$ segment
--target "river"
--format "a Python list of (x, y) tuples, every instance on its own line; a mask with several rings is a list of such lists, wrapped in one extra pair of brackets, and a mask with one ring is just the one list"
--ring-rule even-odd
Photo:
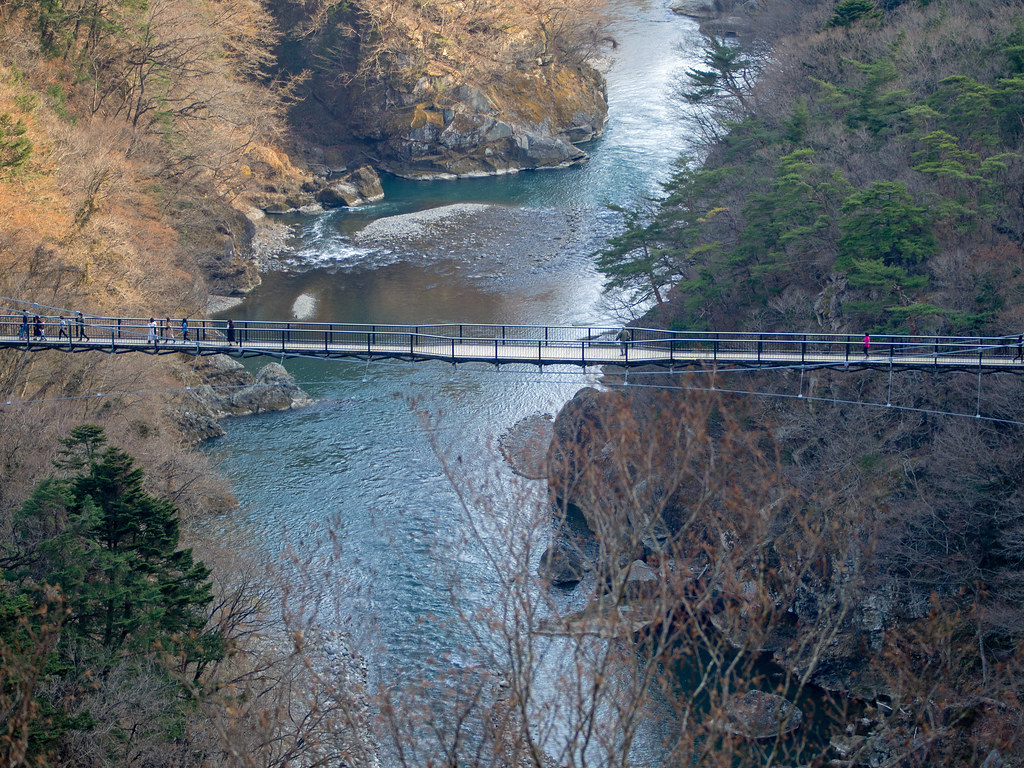
[[(274, 553), (299, 550), (313, 557), (335, 551), (329, 579), (320, 582), (326, 619), (354, 632), (356, 643), (368, 661), (372, 685), (399, 686), (427, 658), (444, 658), (461, 665), (456, 610), (443, 587), (453, 578), (468, 586), (463, 605), (488, 604), (497, 583), (484, 551), (465, 544), (465, 516), (457, 491), (486, 484), (500, 487), (483, 513), (499, 528), (517, 524), (511, 505), (530, 505), (544, 497), (542, 484), (512, 477), (496, 449), (497, 438), (520, 420), (537, 413), (554, 414), (580, 387), (595, 383), (596, 371), (418, 363), (291, 360), (284, 364), (318, 403), (305, 410), (226, 421), (226, 433), (207, 448), (242, 502), (237, 517), (219, 521)], [(632, 205), (642, 197), (656, 195), (687, 140), (670, 95), (673, 75), (696, 63), (699, 38), (695, 24), (658, 5), (618, 0), (612, 34), (617, 41), (608, 70), (609, 121), (604, 137), (585, 146), (592, 159), (581, 167), (484, 179), (424, 183), (385, 178), (385, 201), (365, 208), (286, 220), (296, 232), (278, 266), (231, 316), (237, 319), (301, 319), (391, 323), (440, 322), (574, 324), (621, 322), (614, 302), (605, 297), (591, 256), (619, 224), (606, 204)], [(443, 469), (446, 460), (456, 467), (454, 483)]]

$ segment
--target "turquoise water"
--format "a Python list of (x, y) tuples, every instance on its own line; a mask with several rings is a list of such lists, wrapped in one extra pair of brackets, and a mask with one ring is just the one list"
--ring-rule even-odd
[[(434, 659), (461, 670), (475, 662), (462, 612), (500, 606), (500, 583), (487, 548), (532, 535), (523, 513), (544, 503), (545, 485), (512, 476), (496, 448), (498, 438), (521, 419), (537, 413), (554, 414), (579, 388), (596, 383), (596, 370), (486, 366), (291, 360), (284, 364), (319, 402), (309, 409), (226, 421), (227, 435), (210, 443), (207, 450), (234, 485), (242, 507), (237, 516), (216, 523), (237, 530), (272, 553), (300, 553), (295, 562), (316, 562), (304, 568), (322, 624), (347, 630), (369, 662), (371, 683), (399, 689)], [(485, 179), (421, 183), (386, 177), (384, 202), (355, 211), (336, 211), (316, 217), (285, 219), (297, 229), (281, 266), (230, 316), (249, 319), (287, 318), (386, 323), (469, 322), (575, 324), (618, 322), (629, 316), (613, 297), (605, 296), (591, 257), (618, 225), (606, 204), (630, 205), (657, 192), (688, 141), (670, 96), (672, 76), (696, 62), (696, 26), (659, 6), (620, 2), (613, 34), (618, 43), (608, 75), (610, 114), (605, 136), (585, 147), (593, 159), (582, 167)], [(403, 219), (392, 233), (368, 239), (362, 229), (373, 221), (464, 203), (491, 205), (489, 209), (453, 209), (440, 231), (423, 232)], [(653, 728), (640, 739), (640, 753), (657, 754), (658, 734)]]

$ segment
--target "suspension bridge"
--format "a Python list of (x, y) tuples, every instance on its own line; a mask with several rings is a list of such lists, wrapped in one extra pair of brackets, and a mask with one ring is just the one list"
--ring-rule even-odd
[(33, 352), (45, 351), (209, 355), (341, 358), (364, 360), (395, 359), (410, 361), (438, 360), (454, 364), (468, 363), (599, 366), (683, 368), (687, 366), (759, 368), (780, 366), (825, 367), (861, 370), (871, 368), (1024, 373), (1018, 336), (980, 337), (873, 335), (866, 351), (860, 334), (688, 332), (634, 327), (459, 324), (402, 325), (263, 321), (189, 320), (184, 334), (180, 318), (150, 329), (149, 318), (68, 316), (63, 329), (58, 316), (25, 316), (20, 312), (0, 313), (0, 347)]

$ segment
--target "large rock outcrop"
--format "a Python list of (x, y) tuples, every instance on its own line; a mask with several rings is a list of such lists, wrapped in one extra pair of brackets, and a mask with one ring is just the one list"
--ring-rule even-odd
[(190, 212), (194, 225), (182, 230), (185, 243), (204, 279), (209, 292), (221, 295), (234, 296), (245, 294), (260, 283), (261, 278), (251, 257), (252, 245), (256, 230), (254, 223), (238, 210), (209, 198), (204, 205), (198, 205)]
[[(695, 408), (683, 416), (687, 396), (594, 390), (582, 389), (557, 415), (548, 460), (550, 489), (556, 509), (579, 510), (594, 535), (595, 569), (612, 588), (636, 570), (643, 578), (631, 587), (647, 595), (680, 588), (678, 584), (652, 585), (649, 571), (635, 560), (656, 564), (670, 562), (675, 571), (695, 574), (692, 589), (708, 594), (705, 617), (734, 646), (758, 648), (786, 667), (802, 673), (811, 661), (793, 650), (798, 633), (832, 633), (814, 663), (811, 679), (821, 686), (870, 698), (881, 690), (882, 682), (868, 666), (864, 648), (876, 648), (884, 626), (898, 615), (907, 599), (875, 588), (865, 593), (851, 578), (859, 569), (855, 553), (842, 548), (859, 534), (855, 528), (808, 543), (806, 527), (773, 489), (777, 479), (754, 443), (721, 426), (718, 407)], [(764, 563), (771, 563), (770, 578), (765, 577)], [(760, 618), (771, 615), (771, 623), (765, 627)]]
[(383, 169), (400, 176), (421, 179), (506, 174), (528, 169), (556, 168), (582, 163), (588, 155), (575, 145), (602, 135), (607, 118), (607, 97), (603, 76), (591, 67), (550, 64), (527, 71), (512, 71), (484, 86), (465, 82), (455, 73), (431, 69), (410, 86), (380, 86), (385, 93), (368, 93), (355, 122), (357, 132), (378, 144)]
[(200, 358), (181, 375), (189, 387), (188, 393), (176, 407), (173, 414), (187, 440), (192, 443), (224, 434), (218, 422), (224, 417), (251, 415), (269, 411), (287, 410), (306, 406), (313, 402), (312, 398), (298, 386), (294, 378), (278, 363), (268, 363), (253, 376), (243, 365), (227, 355), (215, 355)]

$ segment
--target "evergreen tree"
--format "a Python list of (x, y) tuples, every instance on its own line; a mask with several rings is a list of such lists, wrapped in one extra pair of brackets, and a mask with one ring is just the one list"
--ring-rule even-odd
[(643, 305), (653, 298), (659, 306), (664, 303), (662, 289), (680, 278), (679, 266), (664, 250), (656, 247), (657, 232), (652, 230), (652, 224), (644, 220), (643, 211), (611, 205), (610, 209), (623, 214), (625, 221), (624, 230), (607, 241), (607, 247), (598, 254), (597, 267), (607, 278), (605, 291), (624, 289), (628, 292), (631, 303)]
[(84, 524), (80, 534), (92, 546), (88, 547), (89, 568), (80, 582), (75, 576), (68, 585), (74, 588), (69, 595), (78, 631), (108, 649), (184, 651), (186, 639), (200, 635), (206, 620), (204, 609), (212, 597), (208, 580), (208, 568), (194, 561), (190, 550), (178, 550), (179, 534), (177, 511), (171, 502), (148, 495), (142, 488), (143, 474), (130, 456), (114, 446), (90, 463), (89, 471), (72, 480), (70, 518)]
[(12, 172), (18, 171), (26, 162), (33, 152), (33, 145), (25, 135), (27, 129), (24, 123), (20, 118), (15, 121), (9, 113), (0, 113), (0, 170), (8, 169)]
[(841, 236), (839, 241), (840, 257), (837, 266), (844, 269), (849, 268), (855, 260), (880, 260), (890, 266), (913, 267), (933, 255), (937, 247), (926, 209), (916, 205), (902, 182), (877, 181), (869, 189), (853, 193), (845, 201), (843, 207), (844, 216), (840, 226)]
[[(208, 569), (186, 549), (180, 549), (177, 510), (170, 501), (149, 495), (143, 488), (143, 473), (132, 457), (117, 447), (104, 447), (105, 437), (100, 428), (85, 425), (72, 431), (55, 463), (65, 476), (43, 479), (14, 518), (13, 538), (0, 549), (3, 578), (0, 589), (0, 651), (24, 662), (26, 639), (42, 634), (50, 638), (46, 653), (28, 666), (38, 674), (65, 679), (64, 696), (73, 703), (76, 690), (87, 690), (117, 664), (141, 669), (163, 664), (163, 668), (198, 679), (205, 667), (224, 653), (224, 640), (218, 632), (204, 629), (212, 596)], [(23, 707), (35, 724), (22, 730), (36, 733), (28, 752), (38, 754), (64, 730), (91, 727), (88, 713), (72, 718), (46, 697)], [(59, 622), (54, 620), (53, 606), (60, 606)], [(171, 684), (168, 689), (183, 694), (182, 686)], [(8, 685), (0, 694), (19, 690)]]
[(862, 20), (869, 20), (876, 21), (882, 17), (882, 13), (876, 6), (873, 0), (841, 0), (835, 7), (832, 19), (829, 22), (829, 26), (848, 27)]

